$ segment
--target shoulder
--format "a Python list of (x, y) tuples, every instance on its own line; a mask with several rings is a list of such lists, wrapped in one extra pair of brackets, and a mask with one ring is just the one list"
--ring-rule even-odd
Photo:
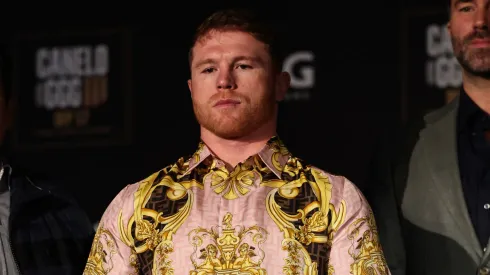
[[(46, 234), (62, 234), (79, 240), (82, 242), (91, 242), (86, 238), (91, 238), (93, 233), (93, 225), (85, 211), (79, 204), (73, 193), (66, 190), (60, 182), (49, 180), (36, 180), (25, 176), (12, 178), (10, 184), (11, 196), (11, 200), (10, 204), (12, 217), (16, 220), (16, 229), (20, 232), (31, 232), (34, 224), (36, 228), (44, 228), (43, 230), (32, 232), (37, 236), (51, 236)], [(56, 228), (58, 233), (52, 233), (42, 231), (47, 228)]]
[[(12, 195), (12, 201), (19, 202), (23, 205), (28, 205), (32, 202), (41, 205), (41, 202), (46, 201), (52, 202), (43, 205), (50, 206), (59, 205), (69, 206), (73, 208), (79, 208), (78, 202), (73, 192), (66, 188), (68, 185), (65, 181), (42, 178), (36, 178), (23, 175), (13, 175), (9, 180), (9, 185)], [(59, 203), (52, 203), (57, 202)]]
[(358, 187), (354, 183), (344, 176), (340, 175), (333, 174), (325, 171), (319, 168), (311, 166), (311, 170), (313, 175), (318, 175), (314, 178), (322, 180), (327, 182), (328, 188), (325, 188), (323, 192), (328, 192), (327, 196), (330, 197), (330, 203), (337, 208), (339, 206), (343, 204), (347, 204), (351, 207), (357, 208), (361, 208), (366, 202), (364, 196)]
[(336, 189), (336, 191), (341, 192), (343, 192), (345, 188), (350, 189), (357, 189), (353, 182), (352, 182), (347, 178), (344, 176), (331, 173), (319, 168), (314, 166), (309, 166), (311, 167), (311, 171), (313, 175), (318, 175), (314, 177), (316, 177), (320, 176), (326, 180), (328, 180), (328, 182), (332, 187), (332, 189)]
[(109, 208), (117, 210), (124, 210), (125, 213), (129, 213), (134, 211), (134, 209), (139, 209), (143, 208), (155, 190), (155, 185), (161, 184), (162, 180), (167, 176), (174, 178), (183, 175), (187, 168), (187, 163), (184, 162), (184, 158), (180, 158), (177, 162), (169, 165), (155, 172), (154, 172), (137, 182), (129, 184), (126, 186), (118, 193), (110, 204)]
[(460, 97), (458, 96), (449, 103), (431, 112), (430, 112), (424, 116), (424, 120), (429, 124), (435, 123), (445, 117), (459, 108)]
[(336, 231), (344, 225), (349, 224), (356, 220), (371, 217), (372, 211), (370, 206), (361, 190), (351, 181), (347, 178), (345, 176), (332, 174), (318, 168), (314, 167), (311, 168), (312, 174), (319, 174), (324, 176), (328, 181), (330, 188), (326, 188), (322, 197), (325, 198), (329, 198), (328, 203), (328, 211), (333, 231)]
[(108, 209), (109, 210), (111, 209), (115, 211), (126, 210), (123, 212), (131, 212), (132, 208), (134, 207), (135, 199), (140, 194), (146, 191), (150, 191), (152, 186), (156, 181), (157, 177), (161, 174), (163, 170), (158, 170), (160, 171), (155, 172), (139, 181), (127, 185), (122, 189), (118, 193), (111, 202)]
[(164, 176), (168, 173), (168, 168), (166, 167), (153, 173), (137, 182), (126, 185), (123, 189), (121, 189), (110, 203), (103, 215), (103, 219), (107, 219), (112, 220), (122, 218), (123, 221), (128, 221), (136, 209), (141, 209), (149, 198), (154, 189), (154, 185), (159, 183)]

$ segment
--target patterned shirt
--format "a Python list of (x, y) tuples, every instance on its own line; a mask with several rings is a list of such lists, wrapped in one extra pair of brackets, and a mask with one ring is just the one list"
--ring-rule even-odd
[(175, 274), (204, 275), (213, 274), (246, 275), (260, 275), (299, 274), (306, 275), (329, 274), (343, 275), (348, 274), (390, 274), (378, 238), (375, 222), (370, 207), (361, 193), (353, 184), (343, 177), (331, 175), (292, 156), (277, 136), (273, 137), (257, 155), (252, 156), (229, 171), (224, 164), (202, 141), (195, 153), (187, 159), (183, 158), (137, 183), (126, 186), (114, 199), (104, 213), (95, 236), (84, 274)]

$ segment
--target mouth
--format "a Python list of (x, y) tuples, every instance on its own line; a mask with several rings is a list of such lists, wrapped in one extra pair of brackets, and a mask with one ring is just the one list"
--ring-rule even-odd
[(223, 99), (218, 101), (217, 101), (214, 106), (215, 107), (230, 107), (235, 106), (240, 104), (240, 101), (231, 99)]
[(490, 38), (486, 38), (482, 39), (480, 38), (476, 38), (471, 41), (470, 45), (474, 47), (490, 47)]

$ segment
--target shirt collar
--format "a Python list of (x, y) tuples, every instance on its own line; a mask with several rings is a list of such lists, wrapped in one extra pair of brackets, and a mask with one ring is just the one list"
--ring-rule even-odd
[[(291, 155), (279, 137), (273, 136), (257, 154), (248, 158), (245, 162), (249, 161), (253, 162), (254, 159), (260, 159), (280, 180), (282, 177), (282, 172)], [(189, 160), (189, 164), (184, 174), (188, 174), (189, 173), (200, 164), (209, 159), (211, 160), (210, 165), (215, 166), (219, 163), (223, 163), (218, 157), (214, 155), (207, 145), (201, 140), (196, 151)]]

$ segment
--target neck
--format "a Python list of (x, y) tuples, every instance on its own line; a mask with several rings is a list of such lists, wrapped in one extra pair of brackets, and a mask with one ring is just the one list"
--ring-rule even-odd
[(271, 122), (267, 123), (249, 135), (236, 139), (225, 139), (217, 136), (201, 126), (201, 139), (215, 155), (227, 164), (234, 168), (239, 163), (244, 161), (251, 156), (255, 155), (261, 151), (271, 137), (276, 134), (276, 125), (275, 120), (271, 120)]
[(490, 114), (490, 79), (488, 79), (481, 77), (469, 74), (470, 73), (463, 72), (463, 87), (465, 91), (468, 95), (475, 103), (479, 107), (488, 114)]

